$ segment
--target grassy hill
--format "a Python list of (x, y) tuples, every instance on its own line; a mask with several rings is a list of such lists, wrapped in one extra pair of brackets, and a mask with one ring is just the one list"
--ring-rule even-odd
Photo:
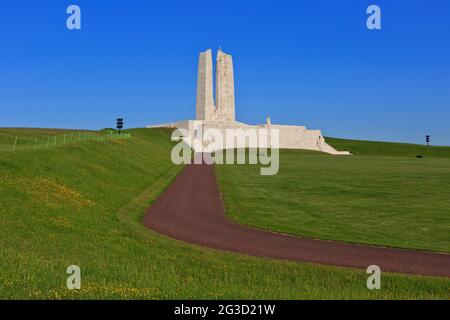
[[(256, 227), (297, 235), (319, 238), (406, 248), (450, 252), (450, 198), (447, 193), (450, 188), (450, 147), (432, 147), (428, 149), (424, 146), (377, 142), (355, 141), (328, 138), (327, 142), (339, 150), (349, 150), (355, 156), (345, 157), (336, 157), (321, 153), (296, 150), (281, 150), (280, 155), (280, 170), (276, 176), (260, 176), (258, 166), (243, 165), (237, 166), (216, 166), (228, 215), (238, 222)], [(420, 154), (425, 158), (416, 158)]]
[(0, 135), (10, 136), (13, 137), (17, 136), (21, 137), (42, 136), (46, 136), (51, 135), (51, 136), (64, 134), (77, 133), (91, 133), (100, 134), (96, 131), (83, 130), (61, 129), (39, 128), (0, 128)]
[(436, 158), (450, 158), (450, 147), (432, 146), (428, 147), (425, 145), (398, 143), (367, 141), (354, 140), (331, 138), (326, 138), (327, 143), (339, 150), (350, 150), (355, 155), (379, 156), (384, 157), (402, 157), (413, 158), (418, 156)]
[[(76, 142), (47, 149), (6, 151), (0, 153), (0, 270), (0, 298), (84, 298), (155, 298), (284, 298), (288, 299), (313, 298), (447, 298), (450, 280), (396, 275), (383, 275), (382, 290), (369, 291), (366, 287), (367, 276), (364, 271), (264, 259), (206, 249), (174, 240), (157, 234), (140, 225), (139, 220), (145, 209), (172, 180), (180, 169), (171, 164), (170, 157), (171, 145), (169, 131), (154, 129), (131, 129), (131, 139)], [(66, 270), (69, 265), (80, 265), (82, 276), (82, 290), (69, 292), (66, 287)], [(61, 134), (47, 129), (39, 135)], [(12, 135), (22, 134), (26, 136), (31, 134), (16, 129)]]
[(95, 131), (79, 130), (53, 129), (48, 129), (42, 128), (38, 129), (32, 128), (0, 128), (0, 152), (15, 151), (46, 149), (78, 142), (96, 141), (101, 142), (99, 141), (127, 138), (127, 134), (118, 134), (114, 129), (108, 130)]

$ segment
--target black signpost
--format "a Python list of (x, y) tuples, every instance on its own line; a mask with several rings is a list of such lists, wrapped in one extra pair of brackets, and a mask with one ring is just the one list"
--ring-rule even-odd
[(123, 127), (123, 118), (117, 118), (116, 123), (116, 127), (119, 131), (119, 135), (121, 131), (121, 130)]
[(426, 135), (426, 137), (427, 149), (429, 146), (430, 140), (430, 136), (428, 135)]

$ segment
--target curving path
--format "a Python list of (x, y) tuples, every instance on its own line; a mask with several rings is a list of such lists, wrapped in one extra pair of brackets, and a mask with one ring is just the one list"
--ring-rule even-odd
[(148, 210), (143, 220), (144, 225), (159, 233), (184, 241), (208, 247), (247, 254), (255, 256), (283, 259), (322, 264), (366, 269), (370, 265), (374, 264), (380, 266), (381, 271), (445, 277), (450, 277), (450, 254), (444, 254), (376, 247), (297, 237), (255, 229), (234, 223), (226, 218), (220, 192), (217, 184), (213, 165), (187, 165), (176, 179)]

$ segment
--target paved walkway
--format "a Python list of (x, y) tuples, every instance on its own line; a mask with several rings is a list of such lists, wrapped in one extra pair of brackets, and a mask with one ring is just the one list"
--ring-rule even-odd
[(444, 277), (450, 277), (450, 254), (429, 253), (411, 250), (402, 250), (304, 238), (280, 234), (251, 228), (232, 222), (225, 217), (224, 209), (213, 166), (202, 164), (186, 166), (176, 179), (148, 210), (143, 220), (144, 225), (159, 233), (184, 241), (208, 247), (247, 254), (255, 256), (315, 263), (322, 264), (366, 269), (371, 264), (379, 265), (382, 271)]

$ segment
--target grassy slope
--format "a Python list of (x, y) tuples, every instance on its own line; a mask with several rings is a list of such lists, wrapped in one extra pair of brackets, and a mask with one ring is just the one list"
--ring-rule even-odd
[(81, 130), (60, 129), (38, 128), (0, 128), (0, 135), (9, 136), (16, 137), (14, 136), (22, 137), (27, 136), (25, 137), (34, 136), (51, 136), (64, 134), (77, 133), (81, 132), (85, 133), (89, 132), (94, 133), (93, 131)]
[[(178, 170), (169, 161), (171, 146), (167, 132), (141, 129), (132, 131), (132, 138), (119, 141), (77, 143), (45, 150), (0, 153), (0, 294), (0, 298), (448, 298), (449, 280), (395, 275), (383, 275), (382, 290), (370, 291), (365, 287), (367, 275), (362, 271), (289, 262), (275, 261), (210, 250), (179, 242), (156, 234), (140, 225), (139, 219), (144, 209), (171, 180)], [(82, 273), (82, 290), (75, 292), (66, 290), (66, 268), (72, 264), (80, 265)]]
[[(348, 157), (335, 157), (320, 153), (294, 150), (282, 150), (280, 157), (280, 170), (277, 176), (259, 176), (259, 168), (255, 166), (221, 166), (217, 168), (227, 210), (230, 217), (242, 223), (254, 226), (297, 235), (379, 245), (450, 252), (450, 198), (447, 193), (450, 188), (450, 148), (430, 148), (427, 152), (426, 147), (411, 145), (384, 143), (327, 139), (332, 145), (341, 150), (350, 150), (356, 156)], [(415, 154), (425, 155), (424, 159), (416, 159)]]
[(339, 150), (350, 150), (355, 155), (378, 156), (384, 157), (388, 156), (413, 158), (419, 155), (428, 158), (428, 157), (437, 158), (450, 158), (450, 147), (432, 146), (428, 148), (424, 145), (400, 143), (379, 142), (373, 141), (365, 141), (330, 138), (326, 138), (326, 142)]

